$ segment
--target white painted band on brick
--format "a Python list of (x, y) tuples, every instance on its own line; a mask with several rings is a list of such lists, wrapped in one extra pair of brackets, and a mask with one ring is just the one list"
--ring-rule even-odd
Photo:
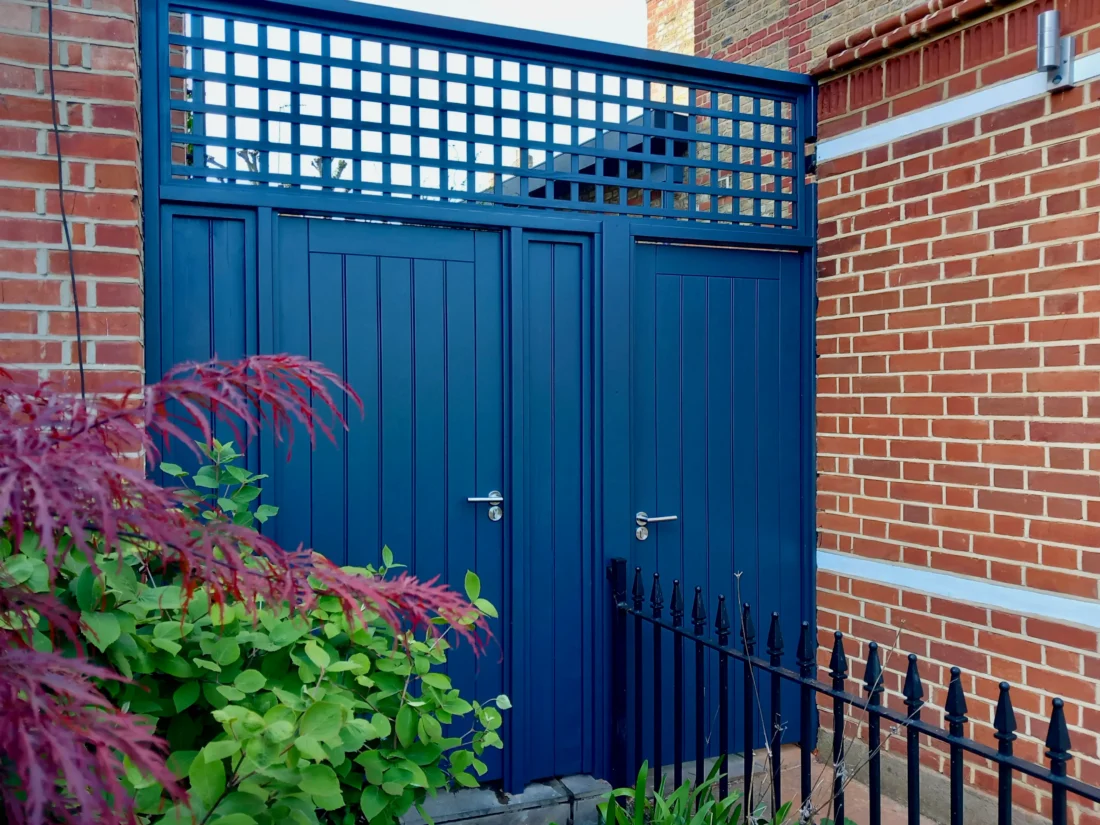
[(1033, 616), (1100, 629), (1100, 602), (1073, 598), (920, 568), (859, 557), (849, 554), (818, 550), (817, 561), (819, 570), (924, 593), (980, 606), (1000, 609), (1013, 614)]
[[(819, 141), (817, 145), (818, 161), (832, 160), (896, 141), (903, 138), (963, 120), (1046, 94), (1046, 74), (1035, 73), (986, 88), (872, 125), (844, 135)], [(1075, 60), (1075, 83), (1080, 84), (1100, 75), (1100, 52), (1095, 52)]]

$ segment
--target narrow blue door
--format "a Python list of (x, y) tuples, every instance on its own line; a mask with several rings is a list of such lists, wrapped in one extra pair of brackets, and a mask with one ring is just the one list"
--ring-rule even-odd
[[(639, 243), (634, 251), (632, 406), (632, 507), (653, 517), (676, 516), (676, 521), (650, 523), (648, 539), (633, 539), (632, 563), (661, 576), (667, 618), (674, 579), (685, 585), (685, 624), (690, 628), (694, 589), (698, 585), (707, 613), (706, 636), (713, 636), (717, 596), (725, 594), (735, 629), (732, 641), (740, 646), (739, 602), (750, 606), (757, 630), (758, 652), (763, 650), (771, 612), (779, 611), (791, 661), (798, 636), (804, 557), (800, 550), (800, 456), (799, 399), (801, 381), (799, 256), (785, 253)], [(709, 756), (717, 754), (718, 732), (715, 660), (709, 656), (704, 695), (704, 731)], [(666, 643), (662, 671), (666, 676), (663, 762), (673, 757), (672, 652)], [(694, 757), (695, 693), (693, 652), (688, 650), (684, 755)], [(731, 720), (740, 720), (742, 672), (731, 668)], [(741, 751), (744, 732), (736, 721), (730, 737), (732, 753)], [(785, 714), (797, 707), (794, 693), (784, 696)], [(652, 729), (644, 731), (646, 757), (651, 757)], [(764, 734), (759, 722), (753, 739), (759, 748)], [(765, 711), (768, 690), (760, 689)], [(645, 708), (645, 719), (652, 720), (652, 708)]]
[(525, 781), (593, 771), (595, 722), (593, 714), (593, 605), (592, 503), (593, 499), (591, 325), (592, 280), (591, 241), (587, 237), (523, 234), (520, 271), (514, 277), (515, 424), (513, 432), (516, 566), (516, 646), (514, 650), (519, 735), (513, 745)]
[[(501, 609), (501, 620), (493, 622), (497, 638), (484, 655), (475, 660), (467, 645), (454, 654), (448, 670), (467, 699), (491, 699), (505, 691), (505, 660), (501, 653), (510, 619), (505, 600), (505, 558), (510, 512), (505, 473), (505, 347), (501, 235), (490, 232), (285, 217), (278, 220), (276, 269), (271, 289), (273, 351), (307, 354), (342, 376), (363, 399), (365, 415), (345, 402), (348, 432), (337, 431), (335, 445), (320, 438), (314, 451), (299, 443), (284, 464), (278, 455), (271, 471), (273, 499), (283, 509), (274, 521), (276, 538), (285, 546), (308, 545), (344, 565), (378, 563), (383, 545), (423, 580), (438, 576), (460, 590), (467, 569), (481, 577), (483, 595)], [(493, 491), (505, 492), (503, 520), (488, 519), (488, 504), (467, 502), (468, 497), (486, 497)], [(498, 751), (492, 752), (487, 779), (499, 778), (503, 771)]]

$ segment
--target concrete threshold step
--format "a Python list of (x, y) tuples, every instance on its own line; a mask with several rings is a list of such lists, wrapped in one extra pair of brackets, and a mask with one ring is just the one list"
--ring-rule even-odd
[[(596, 805), (603, 800), (611, 789), (609, 783), (583, 775), (578, 775), (531, 784), (520, 794), (507, 794), (490, 789), (466, 789), (439, 795), (426, 801), (423, 809), (437, 825), (462, 822), (472, 825), (597, 825)], [(401, 819), (402, 825), (425, 825), (425, 820), (414, 809)]]

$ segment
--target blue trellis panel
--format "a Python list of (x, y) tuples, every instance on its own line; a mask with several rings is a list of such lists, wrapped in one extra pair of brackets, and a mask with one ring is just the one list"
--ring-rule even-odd
[(570, 61), (533, 60), (476, 46), (427, 43), (396, 32), (350, 33), (313, 20), (308, 24), (270, 23), (262, 16), (227, 5), (223, 13), (208, 13), (174, 4), (168, 20), (170, 131), (162, 138), (173, 179), (221, 183), (247, 183), (392, 198), (560, 209), (777, 227), (797, 226), (801, 143), (795, 97), (789, 93), (667, 78), (618, 66), (580, 67)]

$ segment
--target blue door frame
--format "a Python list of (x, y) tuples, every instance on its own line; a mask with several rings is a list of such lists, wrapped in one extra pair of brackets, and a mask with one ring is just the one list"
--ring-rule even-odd
[[(782, 434), (797, 441), (795, 478), (786, 478), (797, 517), (799, 620), (813, 618), (815, 569), (814, 354), (816, 209), (803, 146), (815, 135), (814, 85), (808, 78), (786, 73), (418, 14), (336, 0), (142, 0), (147, 371), (152, 379), (178, 359), (268, 351), (274, 346), (272, 285), (279, 272), (279, 224), (293, 215), (490, 230), (501, 235), (512, 398), (522, 398), (528, 373), (524, 324), (549, 322), (531, 315), (528, 275), (553, 244), (575, 245), (586, 267), (579, 287), (588, 297), (588, 341), (579, 368), (588, 387), (581, 475), (590, 481), (580, 528), (592, 545), (581, 556), (585, 579), (579, 628), (588, 665), (578, 701), (586, 734), (549, 763), (514, 743), (529, 742), (547, 721), (531, 704), (532, 622), (558, 622), (553, 613), (535, 616), (524, 608), (532, 599), (530, 558), (514, 551), (535, 528), (520, 497), (510, 515), (512, 555), (505, 559), (504, 607), (512, 620), (500, 628), (504, 687), (515, 699), (507, 720), (503, 783), (510, 792), (561, 764), (607, 775), (609, 597), (601, 579), (608, 559), (639, 557), (632, 519), (639, 506), (630, 481), (637, 468), (636, 379), (631, 376), (638, 331), (633, 312), (640, 244), (698, 245), (756, 250), (756, 256), (783, 255), (785, 277), (798, 281), (797, 409)], [(406, 98), (434, 84), (464, 87), (429, 119)], [(530, 455), (505, 446), (511, 487), (532, 470)], [(178, 301), (210, 301), (211, 329), (196, 327)], [(215, 317), (215, 292), (241, 303), (240, 324)], [(531, 427), (530, 410), (510, 400), (508, 423), (513, 433)], [(459, 159), (433, 157), (420, 140), (460, 144)], [(349, 115), (359, 146), (334, 145)], [(469, 140), (456, 140), (451, 114), (461, 114)], [(262, 444), (257, 463), (273, 466), (272, 444)], [(377, 103), (388, 130), (368, 129), (374, 115)], [(179, 251), (205, 243), (208, 254), (188, 258)], [(357, 78), (333, 95), (341, 73)], [(290, 101), (283, 110), (273, 104), (278, 93)], [(515, 102), (528, 116), (511, 119)], [(362, 48), (345, 53), (345, 39)], [(289, 165), (275, 161), (288, 148)], [(311, 143), (310, 129), (325, 135)]]

